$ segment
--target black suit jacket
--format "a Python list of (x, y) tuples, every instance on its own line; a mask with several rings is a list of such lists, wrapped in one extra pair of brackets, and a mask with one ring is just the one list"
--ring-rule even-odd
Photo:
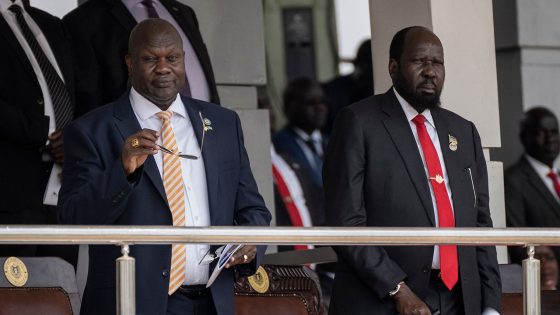
[[(3, 203), (0, 207), (0, 224), (45, 224), (45, 213), (43, 205), (43, 197), (46, 183), (42, 178), (42, 149), (46, 143), (48, 135), (49, 119), (44, 113), (43, 95), (34, 71), (24, 51), (4, 18), (0, 17), (0, 64), (1, 71), (0, 80), (0, 142), (4, 153), (0, 155), (0, 164), (4, 166), (0, 183), (0, 199)], [(26, 10), (43, 32), (52, 50), (61, 71), (73, 104), (74, 102), (74, 79), (71, 44), (60, 20), (43, 11), (26, 6)]]
[[(126, 93), (115, 102), (97, 109), (78, 119), (68, 127), (65, 145), (67, 152), (64, 169), (64, 180), (60, 195), (60, 218), (62, 223), (73, 224), (106, 225), (172, 225), (172, 219), (161, 177), (153, 157), (149, 157), (143, 166), (130, 177), (135, 179), (132, 183), (128, 181), (123, 169), (120, 157), (125, 139), (141, 129)], [(198, 113), (211, 121), (213, 129), (205, 133), (203, 156), (207, 183), (211, 226), (249, 225), (268, 226), (271, 217), (258, 190), (251, 171), (243, 140), (243, 134), (237, 113), (217, 105), (183, 97), (183, 102), (200, 145), (203, 126)], [(138, 245), (131, 247), (131, 255), (136, 261), (136, 292), (137, 314), (166, 314), (171, 256), (171, 245)], [(120, 255), (118, 246), (90, 246), (89, 255), (90, 259), (88, 279), (82, 303), (81, 314), (115, 314), (115, 261)], [(222, 271), (211, 287), (212, 295), (218, 314), (234, 314), (234, 297), (233, 292), (234, 270), (228, 269)], [(265, 246), (259, 246), (257, 259), (250, 264), (236, 266), (239, 271), (246, 274), (253, 274), (264, 253)]]
[[(327, 224), (335, 226), (418, 227), (435, 227), (434, 213), (428, 181), (417, 145), (403, 110), (391, 89), (387, 93), (367, 98), (342, 110), (336, 120), (324, 163), (324, 173), (327, 216)], [(388, 294), (402, 279), (422, 299), (426, 298), (433, 254), (433, 246), (373, 246), (363, 247), (335, 247), (339, 258), (330, 308), (332, 314), (396, 314), (394, 304)], [(437, 108), (431, 111), (438, 133), (449, 178), (457, 227), (491, 227), (486, 166), (478, 133), (472, 123), (445, 109)], [(458, 248), (460, 280), (465, 308), (465, 314), (480, 314), (485, 306), (499, 310), (501, 289), (495, 247), (464, 246)], [(448, 134), (459, 140), (456, 152), (448, 148)]]
[[(555, 228), (560, 227), (560, 204), (552, 194), (530, 164), (525, 157), (521, 157), (518, 162), (506, 170), (505, 175), (505, 190), (506, 212), (507, 225), (511, 227), (551, 227)], [(525, 250), (518, 247), (510, 247), (510, 253), (516, 256), (516, 261), (526, 257)], [(560, 247), (553, 247), (558, 258), (560, 258)]]
[[(95, 108), (114, 101), (127, 90), (128, 71), (125, 62), (125, 56), (128, 51), (128, 41), (130, 33), (137, 23), (121, 0), (90, 0), (69, 13), (62, 19), (72, 36), (72, 40), (77, 58), (77, 67), (80, 71), (77, 83), (77, 114), (81, 115)], [(174, 0), (161, 0), (161, 2), (180, 26), (190, 41), (200, 61), (210, 89), (211, 102), (219, 104), (219, 98), (209, 55), (200, 33), (197, 19), (193, 9)]]

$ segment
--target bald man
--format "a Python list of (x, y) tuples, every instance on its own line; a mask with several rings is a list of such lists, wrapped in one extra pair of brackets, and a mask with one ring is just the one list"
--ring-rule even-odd
[[(324, 163), (324, 182), (327, 210), (327, 224), (334, 226), (417, 227), (491, 227), (486, 165), (479, 136), (474, 124), (447, 110), (440, 107), (440, 97), (445, 77), (444, 57), (442, 43), (434, 33), (424, 27), (410, 27), (397, 32), (391, 43), (388, 69), (394, 86), (384, 94), (373, 96), (343, 109), (336, 120)], [(501, 290), (495, 247), (448, 246), (367, 246), (334, 247), (339, 257), (330, 308), (330, 314), (489, 314), (494, 314), (499, 310)]]
[[(150, 225), (197, 226), (268, 225), (271, 217), (256, 187), (243, 142), (243, 134), (238, 116), (232, 111), (214, 104), (179, 96), (179, 90), (185, 81), (184, 53), (180, 36), (170, 23), (159, 19), (148, 19), (138, 24), (131, 33), (126, 61), (132, 88), (116, 101), (86, 115), (68, 127), (68, 135), (65, 144), (67, 152), (64, 171), (64, 183), (60, 193), (61, 219), (63, 223), (102, 225)], [(136, 260), (136, 310), (140, 314), (234, 314), (233, 287), (235, 267), (243, 276), (254, 273), (264, 252), (264, 247), (245, 246), (236, 253), (211, 287), (206, 289), (210, 271), (215, 266), (199, 263), (208, 251), (215, 252), (215, 246), (177, 244), (172, 246), (133, 246), (130, 253)], [(82, 303), (81, 314), (115, 314), (115, 259), (120, 256), (118, 246), (91, 246), (88, 280)]]

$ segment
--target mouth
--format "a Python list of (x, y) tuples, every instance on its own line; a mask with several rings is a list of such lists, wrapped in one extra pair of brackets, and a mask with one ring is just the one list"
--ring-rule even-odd
[(174, 85), (174, 81), (170, 80), (156, 80), (152, 82), (152, 85), (157, 88), (166, 88), (173, 87)]
[(424, 94), (435, 94), (436, 92), (436, 87), (434, 84), (428, 83), (424, 83), (420, 85), (418, 89)]

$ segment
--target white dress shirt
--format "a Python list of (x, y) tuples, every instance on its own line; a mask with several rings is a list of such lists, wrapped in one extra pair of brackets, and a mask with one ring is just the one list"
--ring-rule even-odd
[[(180, 35), (183, 43), (183, 49), (185, 53), (184, 62), (192, 98), (210, 102), (210, 94), (207, 80), (204, 71), (196, 53), (190, 41), (182, 29), (165, 7), (158, 1), (153, 1), (154, 8), (160, 18), (167, 21), (173, 25)], [(148, 18), (147, 7), (140, 2), (143, 0), (121, 0), (137, 22), (140, 22)]]
[[(446, 188), (451, 205), (452, 210), (453, 212), (453, 205), (452, 192), (450, 187), (449, 180), (442, 153), (441, 146), (433, 118), (429, 109), (425, 109), (421, 114), (426, 118), (426, 123), (425, 123), (428, 134), (436, 150), (440, 163)], [(424, 168), (426, 175), (426, 181), (428, 181), (429, 174), (417, 132), (416, 126), (412, 119), (418, 115), (418, 113), (393, 87), (393, 90), (400, 104), (404, 111), (410, 126), (423, 162)], [(434, 246), (434, 253), (432, 261), (432, 269), (440, 269), (439, 245)], [(439, 226), (437, 207), (435, 199), (435, 195), (431, 184), (428, 184), (430, 191), (436, 225)], [(500, 315), (497, 311), (492, 308), (486, 307), (481, 315)]]
[[(186, 219), (185, 226), (210, 226), (210, 218), (207, 185), (204, 160), (200, 158), (196, 160), (181, 159), (181, 164), (183, 179), (185, 199), (185, 214)], [(180, 97), (177, 97), (168, 110), (173, 111), (171, 122), (172, 127), (177, 143), (180, 152), (201, 157), (200, 148), (192, 124)], [(185, 285), (207, 284), (210, 266), (198, 264), (209, 249), (209, 245), (192, 245), (186, 244), (186, 274)], [(155, 115), (162, 110), (140, 94), (132, 87), (129, 98), (140, 127), (160, 131), (162, 127), (161, 120)], [(163, 151), (160, 150), (154, 157), (161, 177), (163, 172)], [(156, 143), (161, 144), (161, 136)]]
[(24, 18), (46, 56), (64, 83), (64, 78), (62, 75), (53, 53), (44, 34), (29, 14), (26, 12), (21, 0), (16, 0), (14, 3), (10, 0), (0, 0), (0, 11), (3, 17), (12, 30), (13, 33), (26, 55), (36, 76), (43, 95), (44, 109), (44, 114), (49, 117), (49, 134), (53, 133), (56, 129), (53, 105), (47, 83), (40, 67), (29, 45), (22, 32), (16, 19), (15, 13), (9, 10), (9, 7), (13, 4), (18, 4), (22, 9)]
[(551, 171), (558, 175), (558, 171), (555, 166), (552, 169), (547, 165), (541, 162), (526, 154), (525, 156), (529, 163), (538, 175), (550, 192), (558, 202), (560, 202), (560, 198), (557, 193), (554, 187), (553, 181), (546, 175), (551, 172)]
[(313, 168), (320, 170), (321, 166), (317, 164), (315, 157), (314, 159), (315, 154), (309, 147), (306, 143), (307, 141), (311, 141), (315, 150), (320, 157), (324, 156), (323, 155), (323, 146), (322, 148), (323, 139), (320, 130), (315, 130), (310, 134), (307, 133), (299, 128), (295, 127), (294, 126), (293, 131), (297, 134), (296, 143), (299, 145), (307, 159)]

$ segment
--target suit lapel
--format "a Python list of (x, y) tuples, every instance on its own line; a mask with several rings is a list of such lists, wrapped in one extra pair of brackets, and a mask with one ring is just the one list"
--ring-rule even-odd
[[(133, 134), (141, 130), (141, 126), (139, 124), (131, 106), (129, 98), (129, 93), (124, 93), (115, 104), (114, 112), (115, 124), (121, 135), (123, 141)], [(163, 199), (167, 202), (167, 198), (165, 192), (161, 176), (158, 169), (153, 156), (149, 156), (144, 165), (144, 171), (148, 177), (152, 182)]]
[(382, 105), (382, 110), (389, 116), (383, 122), (403, 160), (412, 181), (414, 185), (428, 217), (434, 227), (435, 223), (434, 211), (431, 199), (431, 195), (428, 184), (428, 181), (417, 145), (406, 117), (392, 90), (385, 94), (385, 100)]
[(129, 35), (133, 28), (137, 23), (134, 18), (122, 2), (117, 0), (107, 0), (108, 4), (112, 6), (110, 10), (112, 14), (116, 21), (118, 21), (126, 30)]
[(37, 86), (39, 85), (37, 81), (35, 73), (27, 56), (25, 52), (21, 46), (19, 42), (13, 33), (12, 29), (10, 27), (2, 16), (0, 19), (0, 33), (5, 39), (11, 47), (10, 49), (15, 52), (15, 54), (20, 60), (23, 67), (28, 73), (36, 82)]
[[(214, 119), (200, 104), (191, 98), (181, 97), (192, 125), (198, 142), (202, 152), (202, 158), (204, 162), (205, 171), (206, 175), (211, 223), (213, 226), (215, 223), (216, 215), (212, 215), (217, 208), (219, 175), (218, 155), (219, 156), (218, 148), (216, 142), (215, 130), (210, 130), (203, 132), (204, 129), (203, 120), (208, 120), (212, 123)], [(211, 125), (215, 129), (221, 127), (219, 126)]]
[(522, 162), (523, 170), (526, 176), (529, 183), (541, 196), (550, 206), (554, 211), (554, 215), (560, 218), (560, 205), (556, 198), (552, 194), (535, 171), (528, 161), (524, 158), (522, 158)]

